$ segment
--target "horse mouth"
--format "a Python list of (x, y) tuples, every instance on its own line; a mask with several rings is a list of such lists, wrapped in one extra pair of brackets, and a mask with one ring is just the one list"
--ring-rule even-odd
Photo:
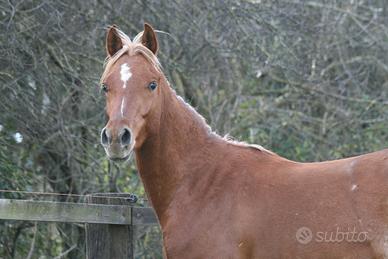
[(129, 160), (131, 156), (131, 154), (129, 154), (123, 157), (109, 157), (110, 160), (117, 163), (121, 163), (125, 162)]

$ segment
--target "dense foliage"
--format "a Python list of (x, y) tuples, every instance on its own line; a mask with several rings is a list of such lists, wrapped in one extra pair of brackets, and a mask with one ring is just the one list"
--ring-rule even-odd
[[(387, 147), (388, 133), (388, 7), (385, 0), (307, 1), (301, 0), (279, 0), (198, 1), (180, 0), (165, 1), (147, 0), (110, 1), (98, 0), (53, 1), (37, 0), (0, 0), (0, 189), (81, 194), (96, 192), (134, 192), (141, 196), (145, 196), (134, 164), (119, 166), (108, 162), (99, 143), (99, 132), (104, 124), (104, 101), (99, 92), (98, 82), (105, 56), (104, 41), (107, 24), (116, 24), (132, 37), (142, 29), (143, 22), (148, 22), (162, 32), (158, 34), (161, 48), (159, 56), (165, 72), (174, 88), (204, 116), (212, 127), (221, 134), (228, 134), (242, 140), (260, 144), (288, 158), (303, 161), (319, 161), (359, 154)], [(0, 226), (0, 258), (84, 258), (84, 232), (82, 224), (36, 224), (29, 222), (1, 221)], [(137, 258), (157, 258), (161, 256), (160, 238), (156, 228), (138, 232)], [(2, 193), (0, 197), (25, 198), (22, 194)]]

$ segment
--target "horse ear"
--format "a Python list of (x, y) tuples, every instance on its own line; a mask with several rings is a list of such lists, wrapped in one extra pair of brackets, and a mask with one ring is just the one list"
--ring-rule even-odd
[(145, 23), (144, 26), (144, 31), (141, 40), (142, 44), (152, 51), (155, 55), (157, 54), (158, 50), (158, 43), (155, 31), (154, 30), (149, 24)]
[(118, 34), (117, 29), (116, 31), (117, 26), (115, 25), (113, 25), (108, 28), (106, 39), (106, 48), (107, 54), (108, 56), (112, 56), (123, 47), (123, 45), (121, 39)]

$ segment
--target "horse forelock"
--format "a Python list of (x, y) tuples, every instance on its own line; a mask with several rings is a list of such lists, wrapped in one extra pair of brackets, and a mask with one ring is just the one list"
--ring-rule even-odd
[(104, 71), (100, 79), (100, 83), (104, 83), (103, 82), (114, 64), (115, 64), (120, 57), (127, 53), (131, 56), (136, 54), (140, 54), (144, 56), (148, 62), (149, 62), (154, 66), (156, 70), (161, 72), (161, 65), (156, 55), (150, 50), (141, 43), (141, 39), (143, 34), (143, 31), (136, 35), (132, 41), (127, 34), (116, 28), (118, 35), (122, 41), (123, 47), (112, 56), (106, 58), (104, 65)]

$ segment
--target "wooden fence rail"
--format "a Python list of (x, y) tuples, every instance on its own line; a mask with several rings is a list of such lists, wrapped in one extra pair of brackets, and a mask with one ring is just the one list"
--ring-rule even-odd
[(130, 194), (95, 194), (87, 196), (87, 203), (56, 202), (46, 201), (0, 199), (0, 219), (7, 220), (19, 220), (49, 222), (86, 223), (86, 250), (87, 258), (92, 259), (124, 259), (133, 258), (134, 254), (133, 226), (138, 225), (152, 225), (159, 224), (152, 208), (142, 207), (136, 207), (128, 198)]

